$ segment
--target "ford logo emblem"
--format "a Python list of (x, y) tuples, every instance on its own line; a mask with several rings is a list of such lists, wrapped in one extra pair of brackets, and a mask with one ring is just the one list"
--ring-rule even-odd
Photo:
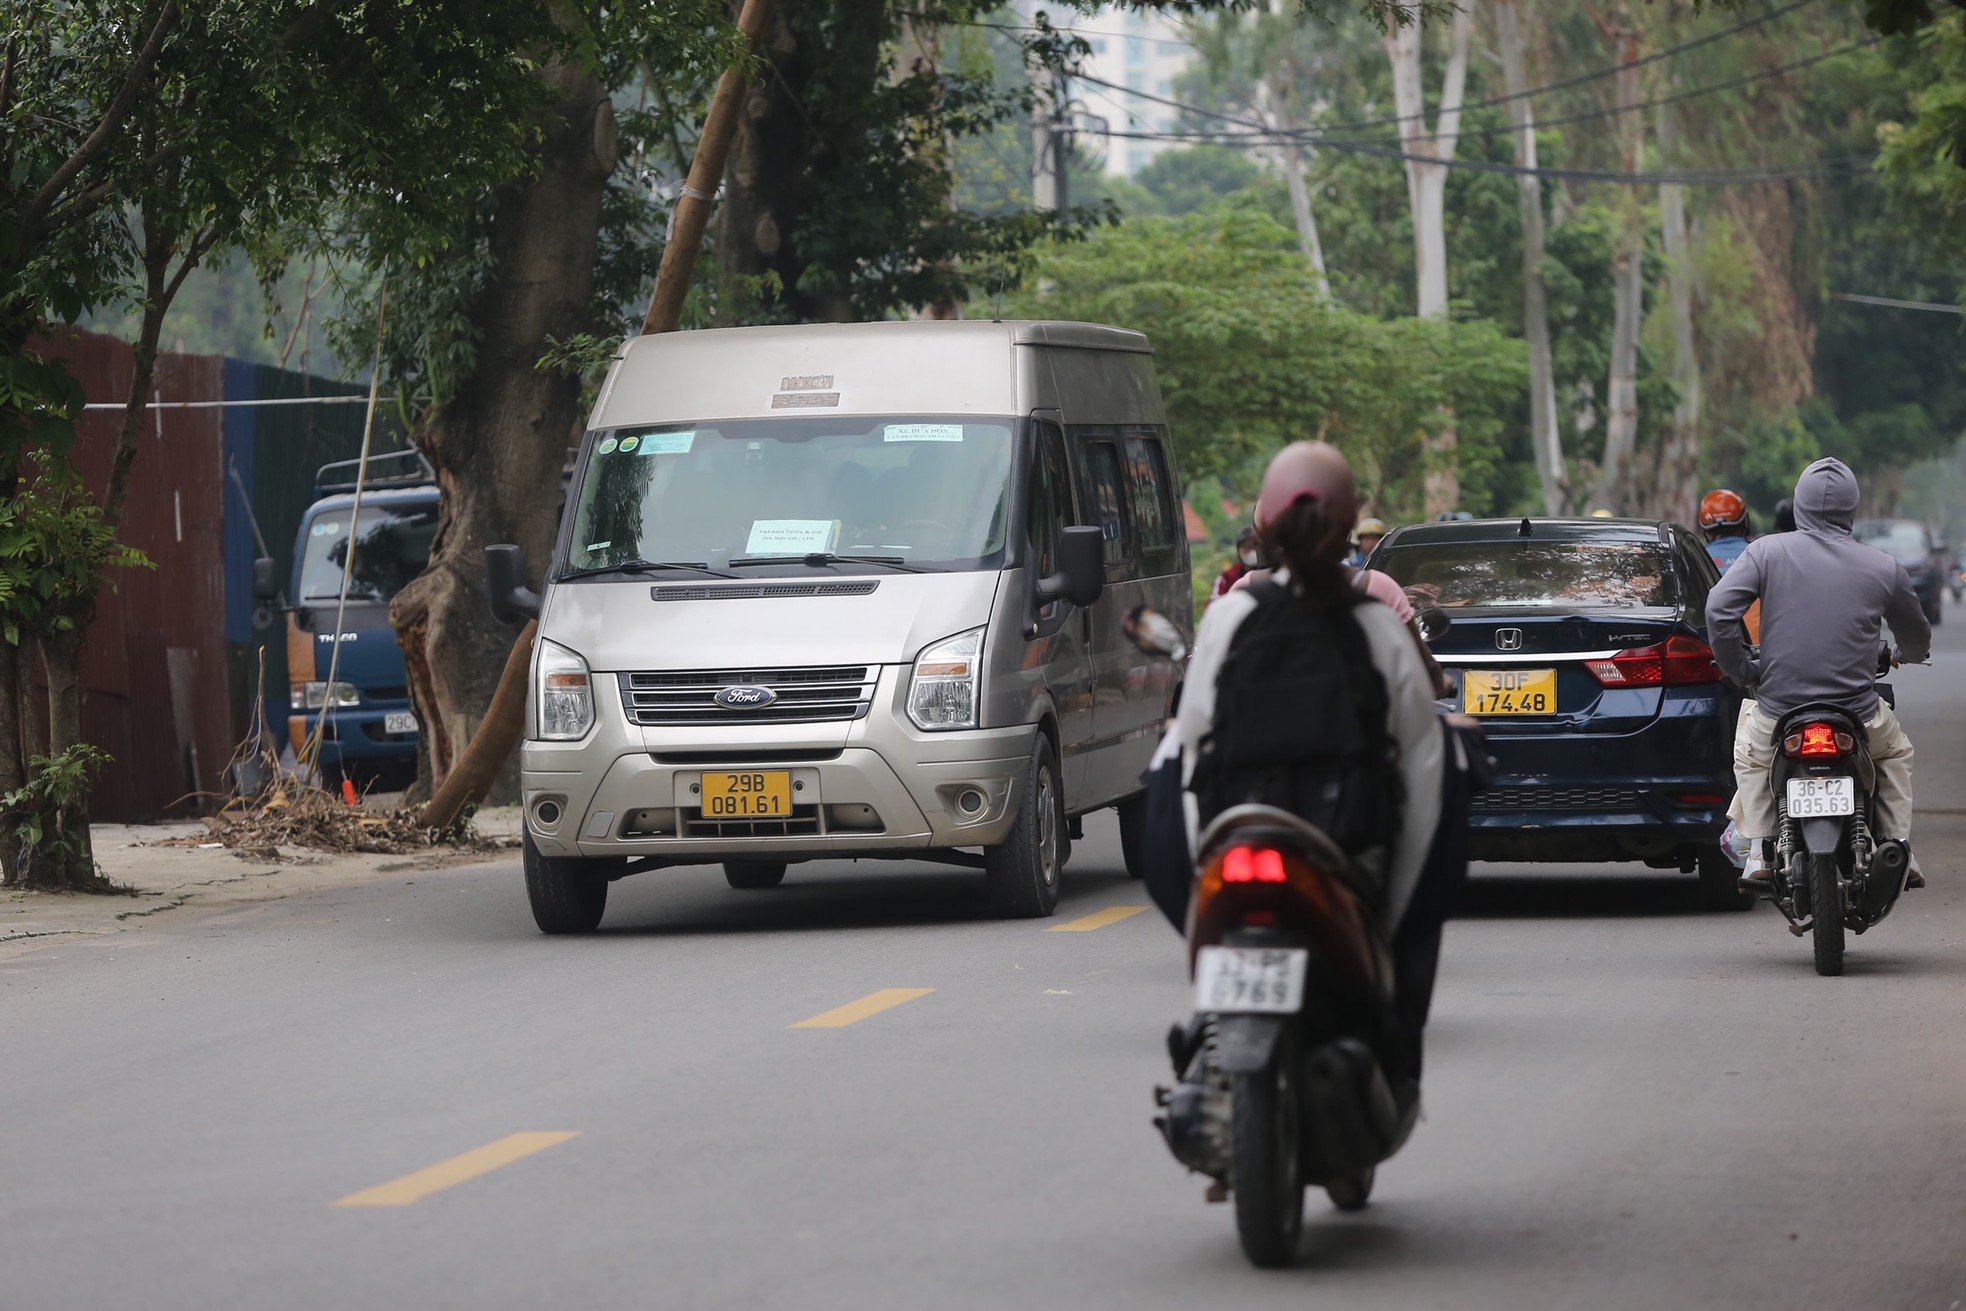
[(735, 686), (723, 688), (713, 698), (716, 704), (727, 708), (740, 709), (760, 708), (774, 703), (778, 698), (777, 694), (769, 688), (760, 686)]

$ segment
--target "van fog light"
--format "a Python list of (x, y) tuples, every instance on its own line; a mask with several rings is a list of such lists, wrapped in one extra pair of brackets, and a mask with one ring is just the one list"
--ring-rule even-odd
[(987, 804), (987, 799), (982, 792), (975, 789), (967, 789), (957, 797), (957, 807), (966, 816), (973, 816), (981, 812)]
[(550, 829), (557, 825), (563, 814), (562, 802), (554, 798), (546, 798), (537, 802), (534, 808), (534, 817), (541, 827)]

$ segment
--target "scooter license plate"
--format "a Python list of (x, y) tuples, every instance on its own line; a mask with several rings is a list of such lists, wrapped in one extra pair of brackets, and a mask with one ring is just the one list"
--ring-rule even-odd
[(1215, 1013), (1293, 1013), (1301, 1008), (1308, 965), (1308, 950), (1211, 946), (1202, 948), (1197, 957), (1195, 976), (1196, 1010)]
[(1793, 778), (1787, 781), (1787, 814), (1793, 818), (1838, 817), (1855, 814), (1854, 778), (1846, 776), (1819, 778)]

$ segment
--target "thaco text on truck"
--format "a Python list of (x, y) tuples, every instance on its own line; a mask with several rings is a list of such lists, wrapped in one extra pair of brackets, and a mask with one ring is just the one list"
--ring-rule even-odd
[(930, 859), (981, 870), (1003, 914), (1050, 915), (1080, 816), (1116, 806), (1132, 866), (1138, 861), (1141, 779), (1174, 696), (1179, 672), (1136, 651), (1121, 626), (1129, 609), (1150, 605), (1193, 631), (1189, 563), (1172, 445), (1147, 339), (1129, 330), (1073, 323), (927, 321), (710, 330), (630, 339), (614, 363), (592, 415), (542, 594), (531, 593), (515, 546), (488, 551), (493, 607), (508, 619), (538, 616), (522, 762), (525, 873), (533, 911), (544, 932), (586, 932), (600, 923), (610, 880), (668, 866), (718, 862), (733, 888), (775, 887), (798, 862), (847, 858)]

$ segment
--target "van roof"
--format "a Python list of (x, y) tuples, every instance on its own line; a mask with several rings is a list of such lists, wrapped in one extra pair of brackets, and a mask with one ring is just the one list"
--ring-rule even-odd
[(912, 320), (706, 329), (631, 338), (624, 343), (595, 408), (591, 427), (750, 417), (782, 417), (808, 409), (837, 414), (1010, 414), (1016, 409), (1016, 347), (1029, 346), (1152, 354), (1144, 334), (1119, 327), (1061, 321)]

